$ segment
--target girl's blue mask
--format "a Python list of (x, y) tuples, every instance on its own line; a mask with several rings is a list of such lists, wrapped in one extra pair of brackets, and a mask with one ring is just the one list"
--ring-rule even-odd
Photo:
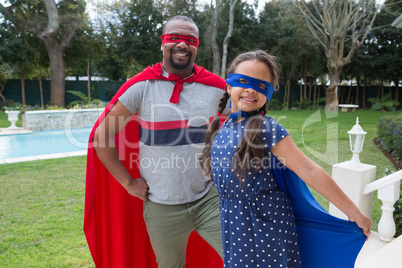
[[(260, 93), (261, 93), (266, 96), (268, 102), (269, 102), (275, 89), (273, 87), (269, 82), (251, 77), (245, 75), (233, 73), (230, 74), (228, 74), (228, 76), (226, 80), (225, 79), (226, 83), (233, 87), (250, 88), (251, 88)], [(262, 89), (259, 85), (261, 84), (263, 85), (267, 88), (266, 89)], [(241, 79), (247, 81), (247, 83), (243, 83), (239, 81)]]

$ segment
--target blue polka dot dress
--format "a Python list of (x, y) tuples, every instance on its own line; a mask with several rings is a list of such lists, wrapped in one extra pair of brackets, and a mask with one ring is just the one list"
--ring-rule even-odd
[[(243, 268), (252, 267), (285, 267), (291, 268), (301, 267), (293, 209), (287, 196), (278, 188), (270, 166), (270, 148), (289, 133), (277, 122), (269, 117), (265, 117), (262, 128), (262, 135), (266, 152), (261, 169), (256, 172), (251, 169), (246, 171), (242, 178), (242, 183), (240, 184), (238, 175), (234, 172), (231, 166), (232, 158), (243, 134), (248, 120), (232, 123), (225, 122), (222, 126), (213, 143), (211, 151), (211, 161), (213, 178), (220, 197), (220, 212), (222, 232), (224, 267), (239, 267)], [(251, 166), (253, 161), (249, 161)]]

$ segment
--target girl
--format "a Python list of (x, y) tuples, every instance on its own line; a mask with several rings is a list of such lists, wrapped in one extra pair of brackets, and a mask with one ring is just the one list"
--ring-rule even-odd
[[(277, 122), (265, 115), (267, 111), (267, 105), (278, 82), (279, 70), (274, 57), (262, 51), (258, 50), (239, 55), (229, 67), (226, 91), (219, 104), (219, 112), (211, 124), (206, 136), (206, 145), (200, 158), (201, 166), (206, 173), (212, 176), (220, 197), (220, 205), (223, 251), (225, 267), (301, 267), (294, 211), (288, 197), (278, 186), (272, 170), (271, 152), (284, 165), (295, 173), (305, 182), (320, 193), (339, 208), (354, 222), (361, 228), (366, 236), (370, 234), (371, 220), (361, 212), (323, 169), (302, 153), (294, 143), (286, 130)], [(231, 98), (231, 114), (218, 131), (221, 114), (229, 98)]]

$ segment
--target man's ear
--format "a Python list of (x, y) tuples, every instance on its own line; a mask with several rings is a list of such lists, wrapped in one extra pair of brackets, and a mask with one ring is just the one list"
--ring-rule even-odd
[(160, 50), (163, 51), (163, 49), (164, 45), (162, 43), (161, 48)]

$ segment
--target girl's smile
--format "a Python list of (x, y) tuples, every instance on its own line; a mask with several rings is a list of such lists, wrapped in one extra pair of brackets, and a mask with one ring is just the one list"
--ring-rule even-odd
[(255, 102), (257, 100), (253, 98), (248, 96), (247, 97), (243, 96), (241, 96), (241, 99), (246, 102), (249, 103)]

